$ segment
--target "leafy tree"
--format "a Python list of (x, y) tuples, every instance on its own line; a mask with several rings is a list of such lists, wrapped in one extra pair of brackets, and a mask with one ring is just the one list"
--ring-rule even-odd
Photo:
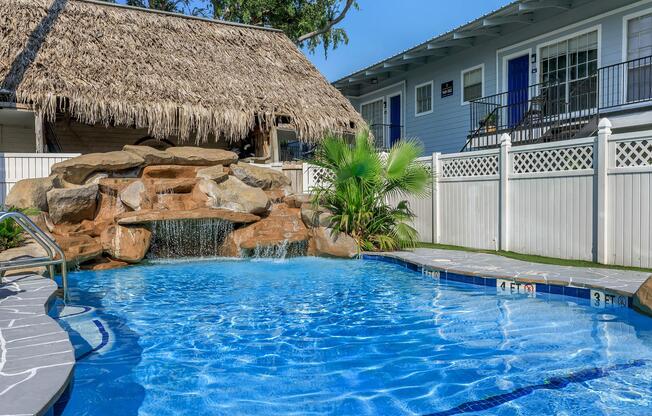
[(298, 45), (313, 53), (319, 45), (323, 45), (325, 56), (330, 48), (334, 49), (343, 44), (347, 44), (349, 39), (345, 30), (336, 27), (345, 17), (352, 8), (358, 9), (357, 0), (209, 0), (212, 4), (214, 18), (254, 25), (266, 25), (282, 30)]
[(202, 9), (190, 9), (190, 0), (126, 0), (126, 4), (135, 7), (147, 8), (170, 12), (177, 12), (189, 14), (197, 14), (197, 11)]
[(314, 189), (313, 204), (327, 209), (333, 214), (330, 225), (335, 233), (343, 232), (353, 237), (362, 250), (392, 250), (414, 246), (418, 240), (418, 232), (407, 223), (414, 218), (407, 201), (401, 200), (395, 206), (389, 203), (389, 199), (396, 200), (407, 195), (424, 196), (428, 194), (432, 177), (430, 169), (416, 160), (422, 152), (422, 146), (415, 141), (403, 140), (395, 144), (387, 154), (378, 153), (372, 146), (368, 132), (364, 131), (357, 135), (353, 146), (341, 137), (328, 137), (318, 146), (312, 163), (327, 170), (330, 180)]

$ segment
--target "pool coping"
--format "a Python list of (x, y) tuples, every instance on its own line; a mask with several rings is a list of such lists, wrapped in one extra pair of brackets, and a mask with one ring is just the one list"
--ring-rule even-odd
[(58, 286), (53, 280), (38, 274), (25, 273), (3, 277), (0, 287), (0, 351), (5, 359), (0, 362), (0, 416), (11, 415), (45, 415), (61, 396), (72, 380), (75, 363), (74, 349), (67, 333), (48, 313), (49, 308), (56, 297)]
[[(615, 271), (611, 269), (593, 269), (564, 266), (545, 265), (504, 258), (491, 254), (469, 253), (451, 250), (429, 249), (418, 249), (411, 251), (387, 252), (366, 252), (361, 255), (362, 259), (377, 260), (397, 264), (423, 274), (426, 274), (438, 279), (497, 288), (505, 283), (510, 284), (496, 292), (506, 294), (529, 294), (538, 293), (555, 294), (596, 301), (595, 306), (633, 307), (633, 300), (636, 290), (651, 276), (643, 272)], [(438, 256), (446, 260), (446, 255), (453, 257), (457, 256), (456, 262), (462, 257), (473, 259), (473, 255), (481, 257), (483, 261), (492, 260), (498, 262), (526, 265), (534, 271), (530, 274), (520, 272), (508, 273), (504, 271), (498, 272), (487, 267), (475, 266), (476, 270), (469, 270), (454, 264), (450, 266), (427, 263), (426, 257)], [(535, 272), (536, 270), (548, 269), (571, 275), (580, 271), (595, 270), (614, 276), (614, 280), (605, 279), (606, 283), (594, 283), (575, 279), (572, 275), (565, 279), (558, 276), (551, 278), (544, 274)], [(616, 277), (622, 275), (633, 278), (625, 285), (619, 285)]]

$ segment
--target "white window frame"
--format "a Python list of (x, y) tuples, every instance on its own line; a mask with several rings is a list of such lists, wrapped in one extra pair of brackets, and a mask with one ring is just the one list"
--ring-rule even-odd
[(471, 102), (464, 100), (464, 76), (466, 73), (474, 71), (481, 68), (481, 77), (482, 81), (481, 92), (481, 97), (486, 97), (485, 90), (486, 85), (485, 72), (485, 64), (483, 63), (478, 65), (468, 68), (462, 70), (460, 74), (460, 95), (461, 105), (467, 105)]
[[(537, 64), (536, 62), (537, 73), (536, 84), (540, 84), (542, 81), (542, 64), (541, 51), (544, 47), (558, 43), (593, 32), (597, 32), (597, 60), (596, 67), (599, 69), (602, 65), (602, 25), (598, 24), (557, 38), (541, 43), (537, 44)], [(599, 108), (601, 97), (598, 95), (596, 104)], [(568, 99), (569, 89), (567, 86), (566, 91), (566, 97)], [(567, 85), (571, 82), (567, 79)]]
[(652, 13), (652, 7), (643, 9), (633, 13), (623, 16), (622, 23), (622, 58), (621, 62), (627, 62), (628, 44), (628, 26), (630, 21), (636, 18)]
[(602, 64), (602, 25), (598, 24), (570, 34), (547, 41), (546, 42), (537, 44), (537, 83), (541, 83), (542, 66), (541, 49), (547, 46), (568, 40), (586, 34), (596, 31), (597, 33), (597, 68), (601, 68)]
[[(415, 117), (424, 116), (433, 113), (434, 109), (434, 81), (433, 80), (419, 84), (414, 86), (414, 93)], [(431, 85), (431, 107), (429, 111), (419, 113), (417, 103), (417, 90), (422, 87), (426, 86)]]

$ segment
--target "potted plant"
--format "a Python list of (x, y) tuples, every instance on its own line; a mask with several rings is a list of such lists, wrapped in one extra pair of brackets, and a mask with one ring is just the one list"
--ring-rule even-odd
[(482, 122), (482, 125), (487, 133), (492, 133), (496, 131), (497, 127), (498, 120), (497, 113), (495, 112), (491, 112), (486, 116)]

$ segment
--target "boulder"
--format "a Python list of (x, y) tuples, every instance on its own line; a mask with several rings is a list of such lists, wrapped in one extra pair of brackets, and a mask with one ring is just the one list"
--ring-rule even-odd
[(308, 230), (303, 223), (298, 209), (290, 208), (284, 204), (279, 204), (274, 206), (268, 217), (246, 227), (237, 229), (228, 235), (222, 247), (223, 255), (233, 257), (239, 256), (242, 250), (253, 250), (259, 247), (277, 246), (281, 244), (294, 244), (308, 241), (309, 235)]
[(306, 226), (313, 228), (322, 227), (330, 227), (330, 221), (333, 214), (322, 208), (317, 207), (313, 204), (308, 203), (304, 203), (301, 207), (301, 216)]
[(272, 203), (279, 203), (284, 202), (287, 195), (285, 191), (281, 189), (269, 189), (271, 190), (266, 190), (264, 191), (268, 198)]
[(233, 176), (229, 176), (225, 182), (217, 184), (213, 181), (203, 179), (199, 181), (198, 189), (207, 196), (207, 206), (214, 208), (222, 208), (240, 212), (255, 214), (261, 214), (266, 213), (270, 205), (270, 201), (265, 193), (262, 189), (249, 186)]
[(195, 178), (162, 179), (164, 178), (155, 179), (145, 178), (143, 182), (147, 190), (155, 194), (189, 193), (191, 192), (199, 180)]
[(131, 178), (100, 178), (98, 182), (99, 190), (101, 193), (111, 195), (117, 197), (120, 192), (128, 186), (133, 183), (137, 181), (137, 179)]
[(104, 252), (114, 259), (130, 263), (136, 263), (141, 261), (145, 256), (150, 247), (151, 235), (151, 231), (144, 227), (127, 227), (115, 224), (110, 226), (102, 232), (100, 239)]
[(174, 164), (175, 159), (173, 155), (164, 151), (160, 150), (154, 148), (149, 146), (131, 145), (126, 145), (123, 147), (123, 151), (132, 153), (133, 154), (144, 159), (145, 165), (165, 165)]
[(139, 180), (140, 181), (134, 181), (119, 192), (119, 197), (123, 204), (124, 204), (133, 210), (140, 210), (146, 197), (146, 190), (145, 186), (143, 182)]
[(85, 264), (80, 266), (80, 269), (85, 270), (97, 271), (114, 269), (124, 267), (130, 264), (129, 263), (117, 260), (102, 256), (93, 259)]
[(639, 288), (634, 295), (633, 300), (633, 307), (638, 311), (647, 315), (652, 316), (652, 276), (650, 276)]
[(281, 189), (289, 187), (291, 183), (290, 179), (283, 173), (270, 168), (261, 167), (245, 163), (238, 163), (230, 166), (233, 175), (248, 185), (266, 190), (273, 189)]
[(54, 164), (52, 167), (52, 173), (57, 174), (63, 179), (74, 184), (83, 184), (85, 179), (94, 172), (115, 172), (125, 170), (142, 166), (145, 162), (143, 158), (130, 152), (120, 151), (113, 151), (111, 152), (86, 154)]
[(220, 165), (208, 167), (197, 170), (196, 177), (200, 179), (212, 180), (217, 183), (220, 183), (226, 180), (229, 176), (227, 171), (225, 171), (224, 167)]
[(105, 172), (95, 172), (89, 176), (85, 179), (84, 184), (99, 184), (102, 179), (106, 179), (109, 178), (109, 174)]
[(154, 210), (147, 210), (135, 211), (124, 213), (116, 217), (117, 223), (121, 225), (129, 225), (150, 223), (159, 221), (174, 220), (213, 219), (220, 219), (235, 223), (251, 223), (261, 220), (258, 216), (246, 213), (241, 213), (223, 209), (200, 208), (198, 209), (184, 211)]
[(23, 179), (17, 182), (12, 188), (6, 198), (5, 205), (12, 207), (23, 209), (31, 208), (35, 208), (41, 211), (48, 211), (47, 193), (58, 185), (58, 181), (56, 176), (51, 176), (46, 178)]
[(63, 222), (78, 223), (85, 219), (93, 219), (97, 207), (98, 185), (93, 184), (72, 188), (51, 189), (47, 194), (47, 200), (50, 217), (55, 224)]
[(293, 194), (291, 195), (290, 195), (285, 198), (285, 202), (291, 207), (296, 208), (301, 208), (304, 203), (310, 203), (311, 197), (309, 194)]
[(100, 242), (98, 238), (94, 238), (87, 235), (67, 236), (63, 236), (55, 235), (55, 239), (57, 243), (62, 249), (68, 263), (82, 263), (92, 259), (101, 255), (103, 250)]
[[(46, 257), (47, 253), (39, 244), (29, 238), (23, 245), (16, 247), (0, 251), (0, 263), (8, 262), (14, 260), (23, 260), (33, 258), (39, 258)], [(47, 271), (45, 266), (38, 266), (36, 267), (29, 267), (22, 269), (16, 269), (5, 271), (3, 275), (6, 276), (10, 276), (29, 273), (30, 274), (46, 275)]]
[(174, 163), (180, 165), (199, 165), (203, 166), (224, 165), (229, 165), (236, 162), (238, 160), (238, 156), (233, 152), (221, 149), (209, 149), (205, 148), (184, 146), (185, 147), (171, 147), (166, 150), (167, 153), (174, 156)]
[(198, 170), (202, 168), (199, 166), (189, 166), (167, 165), (159, 165), (155, 166), (148, 166), (143, 169), (142, 176), (143, 179), (167, 179), (196, 178)]
[(311, 228), (310, 235), (311, 236), (308, 253), (311, 255), (346, 258), (354, 258), (358, 253), (358, 248), (355, 240), (345, 233), (333, 234), (331, 229), (324, 227)]

